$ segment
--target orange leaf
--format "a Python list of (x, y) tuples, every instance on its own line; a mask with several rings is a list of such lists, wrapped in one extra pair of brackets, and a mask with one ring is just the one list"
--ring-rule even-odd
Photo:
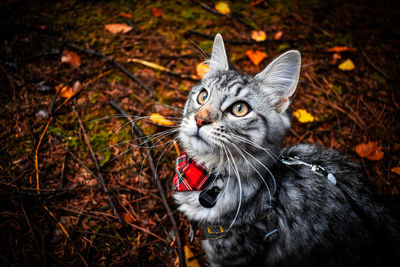
[(366, 158), (370, 160), (375, 160), (375, 161), (383, 159), (384, 153), (381, 149), (383, 149), (379, 146), (378, 146), (377, 142), (369, 142), (367, 143), (358, 144), (355, 148), (355, 149), (357, 153), (360, 157)]
[(264, 0), (256, 0), (254, 1), (253, 1), (249, 4), (252, 6), (256, 6), (264, 2)]
[(333, 52), (337, 53), (349, 51), (353, 51), (353, 52), (357, 50), (354, 48), (343, 46), (336, 46), (334, 47), (333, 47), (329, 49), (328, 48), (328, 52)]
[(394, 167), (390, 170), (393, 172), (399, 175), (400, 175), (400, 167)]
[(70, 98), (76, 94), (82, 87), (81, 83), (78, 80), (74, 85), (73, 87), (67, 86), (63, 84), (60, 84), (55, 87), (56, 92), (60, 91), (59, 95), (64, 98)]
[(197, 75), (201, 78), (203, 78), (203, 76), (207, 73), (209, 69), (209, 65), (202, 63), (200, 63), (196, 65), (196, 71)]
[(278, 31), (277, 34), (276, 32), (273, 38), (274, 40), (278, 40), (281, 39), (281, 38), (283, 34), (283, 32), (282, 31)]
[(132, 27), (125, 24), (106, 24), (105, 27), (105, 29), (114, 34), (122, 33), (126, 33), (132, 30)]
[(266, 40), (267, 36), (265, 32), (263, 31), (257, 31), (253, 30), (251, 33), (251, 38), (256, 41), (262, 41)]
[(150, 119), (153, 123), (161, 125), (170, 126), (174, 125), (174, 123), (167, 119), (165, 117), (158, 113), (153, 113), (152, 115), (151, 113)]
[(154, 17), (159, 17), (163, 16), (163, 14), (162, 10), (156, 7), (153, 7), (152, 9), (152, 13)]
[(257, 66), (267, 57), (267, 54), (263, 52), (256, 50), (250, 50), (246, 51), (246, 54), (252, 62), (254, 64)]
[(134, 217), (129, 213), (124, 213), (122, 217), (122, 220), (128, 224), (134, 222)]
[(72, 51), (64, 50), (61, 58), (61, 62), (69, 65), (73, 68), (78, 68), (81, 64), (81, 60), (79, 56), (74, 52)]
[(121, 12), (120, 11), (119, 16), (124, 17), (129, 19), (133, 16), (132, 15), (128, 13)]

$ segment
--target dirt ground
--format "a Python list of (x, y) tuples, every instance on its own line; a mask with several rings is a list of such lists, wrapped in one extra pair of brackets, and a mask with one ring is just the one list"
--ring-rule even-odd
[[(179, 247), (171, 217), (179, 230), (181, 243), (193, 252), (189, 262), (199, 261), (200, 266), (208, 266), (197, 238), (193, 244), (188, 241), (188, 222), (177, 210), (172, 198), (171, 184), (177, 148), (172, 141), (175, 133), (162, 131), (174, 129), (179, 122), (180, 112), (173, 108), (182, 108), (189, 89), (199, 78), (196, 67), (211, 52), (212, 38), (219, 31), (224, 38), (229, 55), (237, 70), (252, 74), (260, 72), (268, 62), (286, 50), (298, 48), (303, 58), (300, 82), (292, 103), (292, 111), (304, 109), (314, 117), (312, 122), (302, 123), (294, 116), (292, 129), (288, 134), (284, 144), (313, 143), (339, 150), (361, 165), (365, 178), (398, 214), (400, 207), (400, 148), (400, 93), (399, 89), (400, 5), (398, 1), (280, 1), (227, 1), (231, 14), (223, 15), (217, 12), (213, 1), (28, 1), (9, 0), (0, 2), (0, 128), (0, 266), (177, 266)], [(250, 49), (266, 53), (266, 59), (257, 65), (245, 54)], [(157, 125), (148, 117), (156, 112), (169, 119), (173, 126)], [(142, 139), (121, 112), (122, 108), (150, 139)], [(108, 24), (124, 24), (127, 29), (125, 33), (113, 33), (106, 29)], [(250, 37), (253, 30), (266, 32), (266, 41), (256, 42)], [(349, 58), (355, 67), (346, 71), (338, 67)], [(165, 195), (172, 212), (168, 213), (162, 200)], [(146, 156), (151, 145), (153, 164)], [(368, 143), (361, 154), (357, 146)], [(144, 60), (154, 65), (144, 65), (139, 60)]]

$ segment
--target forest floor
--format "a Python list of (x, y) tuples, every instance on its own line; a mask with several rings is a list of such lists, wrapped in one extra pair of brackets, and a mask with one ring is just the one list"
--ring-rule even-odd
[[(292, 111), (306, 110), (315, 120), (301, 123), (293, 116), (293, 126), (284, 144), (313, 143), (341, 151), (360, 164), (367, 180), (396, 211), (400, 210), (400, 152), (400, 92), (399, 88), (400, 6), (398, 1), (277, 1), (227, 1), (231, 11), (230, 15), (217, 14), (214, 1), (10, 1), (0, 2), (0, 128), (0, 266), (86, 266), (173, 266), (177, 264), (179, 248), (170, 214), (178, 225), (181, 243), (193, 252), (189, 262), (199, 261), (200, 266), (208, 266), (197, 238), (192, 244), (188, 241), (189, 223), (177, 210), (172, 198), (171, 183), (178, 149), (170, 142), (174, 136), (164, 136), (162, 132), (178, 125), (180, 113), (175, 108), (182, 108), (189, 90), (199, 77), (195, 67), (206, 59), (201, 50), (207, 54), (211, 53), (212, 39), (218, 31), (224, 37), (229, 56), (237, 69), (248, 74), (257, 74), (273, 59), (286, 50), (298, 49), (302, 55), (301, 79), (292, 101)], [(150, 142), (144, 141), (110, 101), (114, 102), (135, 120), (146, 135), (155, 134)], [(266, 59), (257, 65), (245, 54), (249, 49), (266, 53)], [(148, 117), (155, 112), (169, 118), (173, 126), (157, 125)], [(128, 32), (115, 34), (106, 29), (106, 25), (123, 23)], [(146, 156), (149, 144), (153, 144), (152, 157), (157, 167), (157, 179)], [(251, 38), (252, 30), (265, 31), (267, 39), (258, 43)], [(338, 67), (349, 58), (355, 66), (346, 71)], [(163, 192), (173, 213), (168, 214), (162, 200)], [(168, 68), (169, 72), (154, 68), (155, 64)], [(154, 65), (143, 65), (140, 60), (149, 61)]]

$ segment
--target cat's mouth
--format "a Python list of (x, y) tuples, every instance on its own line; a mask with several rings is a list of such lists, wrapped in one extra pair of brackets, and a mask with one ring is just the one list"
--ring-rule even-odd
[(197, 133), (191, 136), (190, 139), (192, 146), (194, 149), (200, 152), (204, 152), (209, 150), (212, 147), (210, 143), (205, 140), (197, 131)]

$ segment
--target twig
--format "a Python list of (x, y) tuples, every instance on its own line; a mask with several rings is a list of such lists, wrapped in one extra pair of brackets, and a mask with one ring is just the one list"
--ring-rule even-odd
[[(298, 41), (303, 41), (308, 39), (306, 38), (300, 38), (298, 39), (277, 39), (279, 40), (271, 39), (267, 39), (263, 41), (244, 40), (240, 40), (224, 39), (225, 44), (226, 43), (229, 43), (235, 45), (248, 45), (259, 44), (263, 44), (271, 42), (281, 43), (284, 42), (288, 42), (292, 43)], [(188, 33), (191, 34), (197, 35), (205, 38), (213, 40), (215, 36), (210, 35), (194, 30), (189, 30)]]
[(109, 191), (104, 181), (104, 179), (102, 173), (101, 173), (99, 164), (95, 154), (93, 150), (88, 137), (84, 126), (76, 109), (73, 105), (73, 110), (77, 118), (84, 137), (85, 142), (89, 148), (90, 156), (95, 165), (95, 166), (97, 173), (97, 177), (96, 175), (98, 181), (101, 185), (108, 199), (110, 205), (114, 211), (116, 216), (117, 217), (119, 222), (122, 223), (122, 221), (112, 200), (110, 196)]
[[(169, 217), (174, 229), (175, 235), (177, 242), (179, 261), (180, 267), (186, 267), (186, 262), (182, 245), (177, 224), (173, 216), (172, 212), (170, 208), (162, 185), (156, 170), (152, 154), (152, 150), (148, 149), (147, 158), (158, 188), (160, 192), (161, 199)], [(128, 120), (132, 124), (132, 128), (140, 137), (143, 141), (148, 140), (139, 126), (138, 126), (132, 122), (132, 118), (115, 102), (112, 100), (110, 100), (110, 105), (114, 108)]]
[(198, 76), (189, 74), (184, 74), (175, 72), (170, 69), (152, 62), (147, 61), (135, 58), (131, 58), (127, 60), (129, 61), (127, 62), (132, 62), (141, 64), (148, 67), (161, 71), (165, 72), (172, 75), (179, 77), (183, 79), (187, 79), (195, 81), (199, 81), (200, 79)]
[(357, 45), (363, 56), (366, 60), (369, 65), (377, 72), (387, 80), (387, 81), (392, 82), (393, 82), (393, 79), (378, 67), (368, 56), (363, 49), (360, 43), (358, 42), (357, 41)]
[(101, 57), (111, 63), (118, 68), (124, 73), (131, 79), (138, 84), (151, 95), (154, 100), (158, 101), (158, 97), (154, 94), (152, 90), (146, 86), (143, 82), (130, 72), (124, 67), (113, 59), (99, 52), (94, 50), (90, 50), (82, 48), (74, 44), (67, 42), (61, 42), (65, 45), (78, 51), (86, 53), (90, 55), (93, 55)]

